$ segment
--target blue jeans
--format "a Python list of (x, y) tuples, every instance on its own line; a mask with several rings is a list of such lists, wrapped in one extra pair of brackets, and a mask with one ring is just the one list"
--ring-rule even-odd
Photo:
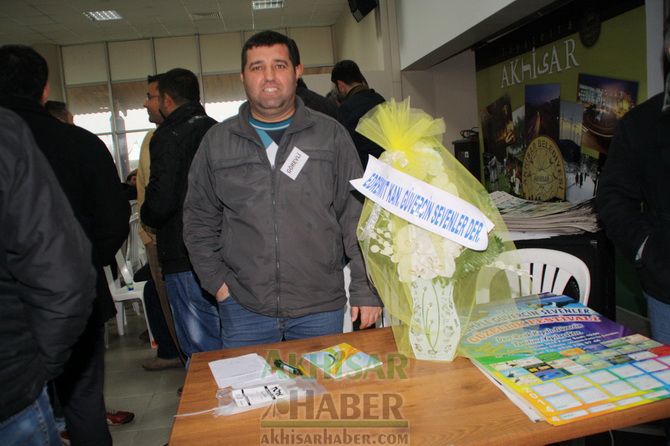
[[(651, 336), (654, 340), (670, 346), (670, 305), (662, 302), (643, 292), (643, 296), (647, 299), (647, 312), (651, 328)], [(670, 418), (663, 420), (666, 438), (666, 444), (670, 446)]]
[(647, 301), (648, 308), (647, 312), (651, 327), (652, 338), (667, 345), (670, 345), (670, 305), (662, 302), (645, 293), (643, 294)]
[(284, 340), (300, 339), (338, 333), (342, 332), (344, 312), (344, 307), (334, 311), (317, 313), (295, 318), (280, 318), (267, 316), (247, 310), (238, 303), (231, 295), (224, 301), (219, 303), (219, 311), (221, 319), (223, 348), (232, 348), (260, 344), (278, 342)]
[(157, 357), (163, 359), (171, 359), (178, 358), (180, 353), (169, 331), (166, 319), (161, 307), (160, 298), (154, 281), (150, 275), (145, 284), (143, 294), (148, 319), (152, 333), (157, 344)]
[(4, 421), (0, 423), (0, 443), (4, 446), (60, 446), (61, 442), (55, 423), (48, 397), (46, 391), (45, 387), (39, 397), (26, 408)]
[(182, 350), (189, 358), (193, 353), (222, 349), (221, 336), (221, 326), (216, 301), (213, 297), (202, 289), (191, 271), (177, 273), (165, 274), (165, 285), (174, 319), (177, 338)]

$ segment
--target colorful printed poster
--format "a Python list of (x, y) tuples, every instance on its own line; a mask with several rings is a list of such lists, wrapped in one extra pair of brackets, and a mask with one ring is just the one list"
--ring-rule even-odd
[(670, 347), (633, 332), (566, 296), (544, 296), (538, 301), (537, 296), (518, 299), (513, 312), (492, 302), (476, 309), (478, 319), (464, 336), (463, 351), (485, 373), (529, 404), (552, 425), (558, 425), (644, 404), (670, 397)]
[(581, 73), (578, 78), (577, 101), (584, 105), (583, 119), (582, 146), (597, 152), (606, 154), (618, 121), (632, 108), (637, 104), (638, 82), (610, 78)]
[[(616, 123), (623, 113), (648, 97), (646, 52), (645, 3), (641, 0), (622, 0), (615, 2), (600, 1), (588, 20), (581, 3), (569, 3), (534, 21), (475, 49), (478, 105), (481, 119), (483, 181), (488, 191), (502, 191), (528, 199), (538, 199), (537, 188), (523, 183), (541, 181), (547, 176), (543, 173), (524, 176), (524, 159), (531, 142), (538, 136), (550, 137), (559, 147), (563, 160), (553, 157), (548, 160), (562, 165), (565, 186), (565, 197), (549, 194), (545, 200), (565, 199), (573, 203), (593, 198)], [(580, 25), (587, 22), (593, 24), (593, 30)], [(505, 113), (512, 109), (511, 121)], [(559, 174), (559, 165), (551, 174)]]
[(534, 84), (525, 86), (525, 142), (527, 147), (537, 136), (546, 136), (558, 142), (559, 132), (560, 104), (560, 84)]

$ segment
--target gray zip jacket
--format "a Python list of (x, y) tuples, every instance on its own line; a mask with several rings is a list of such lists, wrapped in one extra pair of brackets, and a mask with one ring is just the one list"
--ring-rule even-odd
[[(192, 264), (204, 289), (214, 295), (225, 282), (234, 298), (248, 310), (274, 317), (295, 317), (342, 308), (346, 302), (343, 274), (343, 255), (349, 257), (351, 271), (350, 302), (352, 306), (381, 306), (381, 302), (369, 284), (355, 232), (362, 206), (354, 196), (349, 180), (362, 177), (362, 168), (354, 145), (347, 131), (335, 120), (305, 107), (300, 99), (296, 97), (296, 111), (280, 142), (273, 170), (260, 139), (249, 123), (250, 111), (248, 102), (242, 105), (238, 115), (212, 127), (204, 137), (190, 168), (188, 190), (184, 206), (184, 238)], [(294, 181), (280, 170), (295, 147), (309, 157)]]

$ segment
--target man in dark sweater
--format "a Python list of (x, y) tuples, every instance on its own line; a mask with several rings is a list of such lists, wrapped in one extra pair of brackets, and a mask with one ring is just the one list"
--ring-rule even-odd
[(369, 87), (357, 64), (350, 60), (342, 60), (335, 65), (331, 73), (331, 80), (337, 89), (341, 103), (338, 109), (337, 116), (338, 121), (348, 130), (353, 140), (364, 168), (367, 164), (369, 154), (378, 159), (384, 149), (372, 141), (355, 131), (361, 117), (377, 105), (385, 102), (385, 98)]
[(298, 78), (297, 82), (296, 95), (301, 98), (307, 107), (325, 114), (333, 118), (337, 119), (337, 108), (334, 102), (309, 89), (308, 87), (302, 78)]
[(91, 263), (91, 244), (80, 226), (76, 221), (71, 208), (48, 163), (37, 147), (29, 129), (17, 115), (5, 109), (0, 109), (0, 305), (0, 386), (3, 390), (0, 394), (0, 445), (60, 444), (44, 384), (61, 373), (73, 346), (86, 324), (95, 294), (95, 272)]
[(0, 104), (14, 111), (26, 121), (41, 151), (49, 162), (79, 222), (92, 244), (92, 256), (89, 260), (97, 270), (96, 296), (92, 313), (83, 334), (75, 345), (64, 372), (56, 381), (56, 389), (65, 414), (68, 431), (74, 444), (111, 445), (111, 438), (107, 424), (103, 394), (104, 374), (104, 322), (115, 315), (115, 307), (102, 268), (114, 261), (114, 256), (128, 236), (130, 207), (123, 195), (115, 165), (107, 148), (99, 138), (82, 128), (62, 123), (47, 112), (43, 106), (48, 96), (48, 68), (45, 60), (31, 48), (19, 45), (7, 45), (0, 48)]
[(608, 235), (626, 258), (635, 264), (647, 303), (653, 338), (670, 345), (670, 189), (667, 178), (670, 168), (670, 108), (663, 107), (664, 95), (659, 94), (639, 105), (626, 114), (619, 124), (609, 149), (608, 157), (600, 177), (596, 200), (599, 214)]
[(178, 341), (183, 352), (189, 357), (193, 353), (221, 349), (220, 322), (215, 298), (202, 289), (193, 271), (183, 239), (183, 227), (182, 223), (183, 205), (187, 189), (187, 179), (190, 165), (204, 135), (216, 121), (208, 116), (200, 103), (198, 78), (189, 70), (177, 68), (162, 74), (158, 82), (159, 110), (164, 120), (154, 133), (150, 143), (150, 178), (145, 190), (145, 200), (141, 209), (141, 219), (144, 225), (155, 230), (157, 237), (157, 249), (173, 314)]

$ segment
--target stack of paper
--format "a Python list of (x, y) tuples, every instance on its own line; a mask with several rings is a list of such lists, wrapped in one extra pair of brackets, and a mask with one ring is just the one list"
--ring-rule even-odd
[(555, 426), (649, 403), (670, 397), (670, 347), (633, 332), (566, 296), (533, 297), (516, 299), (516, 308), (490, 303), (477, 306), (474, 311), (479, 317), (465, 332), (461, 349), (485, 375), (504, 391), (506, 395), (532, 419), (541, 418)]
[(593, 208), (593, 199), (578, 203), (560, 202), (540, 202), (521, 199), (501, 191), (495, 191), (490, 194), (491, 198), (501, 214), (509, 231), (528, 232), (547, 232), (557, 234), (573, 234), (585, 232), (595, 232), (599, 230), (596, 215)]
[(282, 371), (273, 372), (268, 362), (256, 353), (209, 362), (209, 366), (211, 371), (219, 388), (224, 388), (228, 387), (239, 388), (263, 384), (267, 382), (272, 382), (281, 379), (289, 379)]

